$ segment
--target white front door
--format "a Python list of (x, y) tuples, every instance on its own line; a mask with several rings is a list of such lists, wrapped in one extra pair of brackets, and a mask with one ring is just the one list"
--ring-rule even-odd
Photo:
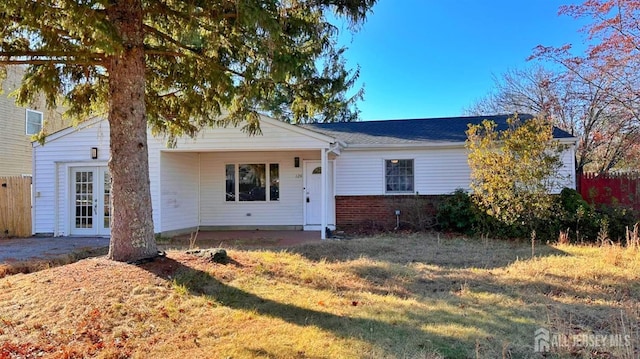
[(305, 187), (306, 225), (316, 225), (320, 226), (321, 222), (321, 161), (306, 161), (305, 172)]
[[(304, 161), (304, 177), (305, 189), (304, 193), (305, 217), (305, 229), (319, 230), (322, 222), (321, 203), (321, 195), (322, 191), (321, 182), (321, 174), (322, 172), (321, 161)], [(328, 161), (327, 182), (327, 206), (328, 218), (327, 223), (332, 227), (334, 226), (333, 213), (334, 213), (333, 186), (333, 161)]]
[(71, 169), (71, 201), (70, 216), (71, 222), (70, 229), (70, 234), (75, 235), (109, 235), (111, 218), (110, 201), (111, 177), (107, 167), (75, 167)]

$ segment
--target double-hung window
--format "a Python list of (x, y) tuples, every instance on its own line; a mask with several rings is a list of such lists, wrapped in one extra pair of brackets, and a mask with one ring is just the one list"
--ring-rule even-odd
[(414, 193), (414, 159), (389, 159), (385, 161), (385, 189), (387, 193)]
[(34, 135), (38, 134), (42, 130), (43, 122), (43, 114), (42, 112), (26, 109), (26, 135)]
[(226, 188), (226, 202), (279, 201), (279, 164), (275, 163), (254, 163), (252, 164), (228, 164), (225, 166)]

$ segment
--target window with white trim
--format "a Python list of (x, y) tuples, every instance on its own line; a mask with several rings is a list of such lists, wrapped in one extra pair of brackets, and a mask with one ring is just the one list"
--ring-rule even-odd
[(226, 164), (225, 171), (226, 182), (225, 187), (226, 196), (225, 201), (231, 202), (279, 201), (279, 164), (275, 163), (256, 163), (252, 164)]
[(414, 159), (390, 159), (385, 161), (385, 189), (387, 193), (414, 193)]
[(43, 122), (43, 114), (42, 112), (26, 109), (26, 135), (34, 135), (38, 134), (42, 130)]

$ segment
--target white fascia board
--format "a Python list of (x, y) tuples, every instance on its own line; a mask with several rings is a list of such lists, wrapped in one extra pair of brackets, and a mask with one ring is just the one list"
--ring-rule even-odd
[(345, 150), (370, 150), (393, 149), (415, 149), (438, 148), (460, 148), (465, 146), (465, 143), (461, 142), (441, 142), (437, 143), (422, 143), (400, 144), (350, 144), (346, 145)]
[(578, 138), (576, 137), (570, 137), (568, 138), (561, 138), (556, 140), (562, 144), (567, 144), (574, 145), (578, 142)]
[(314, 131), (310, 130), (291, 124), (283, 122), (266, 115), (260, 114), (261, 120), (270, 124), (305, 136), (331, 144), (337, 142), (337, 139)]
[[(105, 118), (101, 117), (95, 117), (84, 121), (76, 126), (71, 126), (64, 129), (58, 131), (46, 136), (45, 140), (45, 144), (51, 142), (87, 127), (91, 126), (106, 120)], [(34, 148), (42, 146), (38, 141), (32, 141), (32, 147)]]
[[(403, 144), (399, 143), (395, 144), (347, 144), (343, 145), (343, 149), (348, 150), (348, 149), (359, 150), (369, 150), (392, 149), (416, 149), (439, 148), (439, 149), (446, 148), (465, 148), (465, 142), (425, 142), (423, 143), (407, 143)], [(560, 143), (565, 144), (575, 145), (578, 139), (574, 136), (569, 138), (563, 138), (557, 139)]]
[[(309, 130), (287, 123), (278, 120), (260, 113), (261, 120), (277, 127), (315, 139), (320, 141), (327, 142), (327, 145), (338, 142), (335, 138)], [(47, 142), (54, 141), (69, 134), (100, 122), (102, 121), (106, 121), (106, 119), (102, 117), (95, 117), (84, 121), (77, 126), (72, 126), (61, 130), (47, 136), (45, 143)], [(37, 147), (41, 145), (36, 141), (32, 141), (32, 146)], [(220, 115), (225, 117), (225, 114)]]

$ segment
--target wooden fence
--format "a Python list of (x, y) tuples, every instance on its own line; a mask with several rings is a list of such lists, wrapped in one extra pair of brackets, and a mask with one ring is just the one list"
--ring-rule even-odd
[(31, 215), (31, 177), (0, 177), (0, 238), (11, 237), (27, 237), (32, 234)]
[(640, 211), (640, 173), (622, 174), (605, 174), (585, 173), (577, 175), (578, 188), (583, 198), (588, 202), (594, 204), (620, 205), (633, 208)]

